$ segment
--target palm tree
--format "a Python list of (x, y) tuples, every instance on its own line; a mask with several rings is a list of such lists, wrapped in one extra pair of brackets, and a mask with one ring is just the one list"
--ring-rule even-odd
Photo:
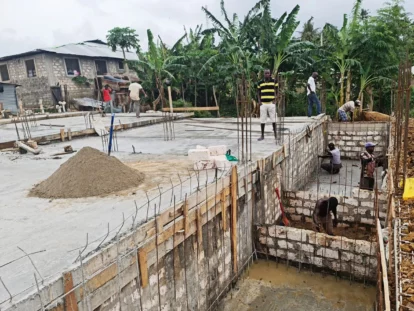
[(118, 46), (120, 47), (123, 53), (125, 69), (128, 74), (129, 69), (127, 63), (125, 51), (130, 52), (128, 51), (132, 49), (138, 52), (140, 48), (138, 36), (134, 30), (128, 27), (123, 28), (117, 27), (109, 30), (107, 37), (107, 43), (112, 49), (115, 52)]
[(299, 31), (301, 41), (308, 41), (314, 43), (316, 43), (318, 40), (320, 36), (319, 28), (315, 28), (313, 21), (313, 17), (312, 17), (303, 25), (303, 29), (300, 33)]

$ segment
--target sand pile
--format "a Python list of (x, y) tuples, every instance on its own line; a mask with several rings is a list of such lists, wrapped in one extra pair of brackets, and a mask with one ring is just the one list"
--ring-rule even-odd
[(78, 153), (63, 164), (47, 179), (37, 185), (31, 190), (30, 195), (45, 198), (76, 198), (107, 195), (122, 190), (138, 186), (143, 182), (144, 178), (143, 174), (127, 166), (117, 159), (109, 156), (91, 147), (84, 147)]

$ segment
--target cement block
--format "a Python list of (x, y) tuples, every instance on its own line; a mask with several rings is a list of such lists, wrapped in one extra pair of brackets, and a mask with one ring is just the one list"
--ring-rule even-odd
[(228, 161), (225, 155), (221, 155), (217, 156), (211, 156), (211, 160), (213, 160), (215, 164), (216, 168), (220, 169), (221, 170), (226, 170), (230, 169), (232, 165), (230, 161)]
[(213, 160), (199, 160), (194, 162), (194, 170), (202, 170), (215, 169), (216, 167), (216, 162)]
[(338, 251), (336, 250), (329, 249), (329, 248), (322, 247), (316, 251), (316, 255), (319, 256), (326, 258), (334, 259), (338, 259), (339, 257)]
[(301, 250), (305, 252), (313, 253), (315, 248), (314, 247), (313, 245), (307, 244), (302, 244), (301, 246)]
[(355, 187), (352, 191), (352, 195), (354, 198), (363, 199), (371, 199), (372, 197), (372, 193), (371, 191), (363, 190), (356, 188)]
[(351, 198), (346, 198), (344, 201), (345, 204), (350, 205), (356, 207), (360, 206), (359, 205), (359, 201), (355, 199)]
[(287, 236), (289, 240), (298, 241), (302, 241), (306, 239), (306, 233), (304, 233), (302, 229), (290, 228), (289, 228), (287, 232)]
[(361, 207), (365, 207), (374, 208), (374, 202), (372, 201), (362, 201), (361, 202), (360, 201)]
[(204, 149), (202, 150), (209, 149), (207, 147), (199, 145), (198, 146), (197, 144), (196, 149)]
[(358, 254), (374, 255), (375, 253), (376, 247), (376, 243), (374, 242), (371, 243), (371, 242), (360, 240), (356, 240), (355, 245), (355, 252)]
[(266, 245), (269, 247), (274, 247), (275, 245), (273, 238), (269, 237), (267, 237), (266, 241)]
[(194, 161), (209, 160), (210, 160), (210, 154), (208, 149), (190, 149), (188, 152), (188, 156), (190, 160)]
[(225, 145), (219, 145), (217, 146), (212, 146), (208, 147), (208, 149), (210, 153), (211, 156), (216, 156), (225, 155), (227, 150), (227, 146)]

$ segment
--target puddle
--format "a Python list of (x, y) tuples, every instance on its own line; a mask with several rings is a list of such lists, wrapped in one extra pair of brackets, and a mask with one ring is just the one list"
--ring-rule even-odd
[(334, 311), (369, 311), (373, 310), (376, 289), (372, 286), (365, 286), (361, 283), (349, 282), (350, 280), (336, 279), (335, 276), (325, 275), (304, 270), (299, 273), (297, 268), (275, 263), (271, 261), (258, 261), (252, 265), (250, 271), (245, 274), (245, 279), (240, 280), (233, 291), (227, 295), (219, 309), (222, 311), (247, 311), (254, 310), (285, 311), (289, 310), (302, 311), (321, 311), (325, 310)]

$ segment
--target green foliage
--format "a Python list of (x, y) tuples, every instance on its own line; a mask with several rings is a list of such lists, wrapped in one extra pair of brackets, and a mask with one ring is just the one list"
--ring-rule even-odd
[(185, 101), (181, 99), (177, 99), (179, 100), (173, 101), (173, 107), (176, 108), (188, 107), (192, 107), (192, 103), (190, 102)]
[[(127, 28), (115, 28), (108, 33), (108, 45), (114, 49), (118, 46), (125, 51), (132, 49), (138, 50), (139, 62), (128, 62), (129, 67), (135, 69), (143, 80), (142, 84), (154, 106), (168, 105), (165, 80), (170, 79), (175, 108), (191, 105), (200, 107), (219, 105), (221, 116), (236, 116), (235, 104), (239, 85), (246, 88), (246, 100), (257, 100), (256, 85), (266, 67), (271, 69), (274, 76), (282, 76), (285, 80), (286, 116), (307, 115), (306, 81), (313, 71), (317, 71), (320, 76), (318, 93), (323, 99), (327, 115), (335, 116), (338, 106), (343, 104), (348, 98), (353, 100), (360, 98), (369, 107), (382, 112), (389, 112), (391, 92), (396, 87), (398, 75), (398, 64), (408, 56), (414, 60), (414, 22), (405, 10), (402, 0), (391, 0), (376, 12), (369, 12), (364, 6), (363, 0), (356, 0), (351, 12), (332, 12), (343, 17), (341, 25), (336, 26), (327, 24), (319, 29), (313, 25), (321, 23), (310, 16), (300, 29), (298, 19), (300, 8), (297, 4), (290, 12), (282, 12), (277, 17), (271, 10), (271, 0), (259, 0), (243, 17), (226, 11), (225, 0), (219, 0), (221, 16), (216, 16), (205, 7), (201, 8), (212, 26), (206, 29), (199, 25), (192, 29), (184, 28), (184, 32), (171, 47), (165, 43), (161, 37), (154, 36), (151, 30), (147, 30), (148, 48), (145, 52), (140, 51), (138, 38), (134, 30)], [(199, 112), (198, 117), (211, 117), (210, 112)]]
[(140, 48), (138, 35), (137, 35), (135, 30), (128, 27), (122, 28), (116, 27), (108, 31), (107, 39), (107, 43), (109, 47), (111, 47), (114, 52), (117, 50), (117, 47), (120, 47), (123, 53), (124, 57), (124, 61), (126, 61), (125, 51), (133, 50), (139, 53)]
[(89, 87), (92, 80), (93, 79), (89, 79), (84, 76), (78, 75), (80, 76), (73, 77), (72, 80), (73, 81), (77, 84), (79, 85), (83, 85)]
[(195, 111), (194, 113), (194, 117), (197, 118), (212, 118), (212, 115), (210, 111)]

